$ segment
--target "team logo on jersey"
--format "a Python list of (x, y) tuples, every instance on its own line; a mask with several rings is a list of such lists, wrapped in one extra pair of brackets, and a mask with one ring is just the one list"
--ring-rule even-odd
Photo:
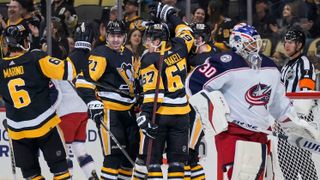
[(250, 105), (249, 109), (253, 106), (265, 106), (265, 108), (267, 108), (266, 104), (267, 105), (269, 101), (271, 93), (271, 86), (265, 85), (266, 84), (262, 84), (258, 83), (260, 84), (255, 85), (248, 90), (245, 95), (245, 99)]
[(226, 63), (231, 61), (232, 60), (232, 56), (230, 55), (226, 55), (228, 54), (221, 56), (220, 59), (222, 62)]
[(116, 69), (126, 83), (123, 87), (123, 85), (121, 85), (121, 89), (125, 89), (129, 90), (130, 94), (133, 94), (134, 92), (134, 80), (133, 75), (132, 71), (133, 73), (133, 68), (131, 64), (130, 63), (126, 64), (128, 63), (122, 63), (120, 67)]
[(290, 80), (293, 79), (295, 71), (293, 69), (289, 69), (286, 75), (286, 80)]

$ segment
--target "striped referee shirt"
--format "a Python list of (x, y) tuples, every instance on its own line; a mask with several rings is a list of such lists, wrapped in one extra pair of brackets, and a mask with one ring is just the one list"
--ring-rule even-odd
[(297, 92), (302, 91), (315, 90), (315, 84), (316, 76), (314, 70), (314, 66), (309, 60), (306, 56), (302, 55), (292, 60), (291, 60), (282, 68), (281, 73), (281, 80), (285, 85), (287, 93), (288, 92)]

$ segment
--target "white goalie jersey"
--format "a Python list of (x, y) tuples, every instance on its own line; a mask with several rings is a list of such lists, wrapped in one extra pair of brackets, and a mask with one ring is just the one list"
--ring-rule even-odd
[(203, 89), (210, 91), (217, 90), (221, 91), (225, 98), (230, 108), (230, 116), (228, 117), (228, 121), (239, 125), (246, 129), (257, 131), (260, 129), (268, 129), (273, 123), (275, 119), (282, 121), (292, 114), (292, 106), (288, 98), (284, 96), (285, 94), (285, 87), (280, 82), (280, 73), (273, 61), (265, 56), (261, 55), (262, 63), (260, 70), (255, 70), (248, 66), (244, 59), (232, 51), (228, 53), (219, 54), (208, 59), (205, 64), (198, 66), (194, 70), (189, 76), (186, 83), (187, 88), (187, 92), (190, 96), (195, 94)]

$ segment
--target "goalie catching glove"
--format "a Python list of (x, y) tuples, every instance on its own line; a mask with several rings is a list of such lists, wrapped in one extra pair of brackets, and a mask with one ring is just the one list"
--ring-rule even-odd
[(91, 101), (87, 104), (89, 117), (96, 123), (97, 127), (99, 127), (104, 116), (104, 107), (103, 103), (97, 100), (92, 100), (94, 101)]
[(143, 115), (145, 114), (140, 114), (140, 115), (136, 120), (138, 125), (141, 129), (144, 134), (149, 137), (153, 139), (155, 139), (158, 133), (158, 125), (155, 124), (151, 122), (150, 121), (148, 117), (149, 116)]
[(152, 17), (160, 19), (164, 21), (165, 22), (167, 22), (169, 16), (176, 13), (176, 10), (172, 6), (158, 2), (154, 3), (152, 3), (149, 7), (149, 12)]
[(319, 134), (320, 136), (319, 129), (318, 129), (307, 122), (296, 117), (297, 118), (290, 119), (292, 118), (289, 118), (280, 123), (281, 127), (286, 134), (288, 135), (292, 134), (304, 137), (310, 139), (320, 140), (319, 139)]

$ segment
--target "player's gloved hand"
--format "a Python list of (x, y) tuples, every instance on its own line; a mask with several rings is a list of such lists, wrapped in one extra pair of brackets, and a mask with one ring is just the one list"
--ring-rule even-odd
[(94, 32), (93, 27), (89, 24), (83, 22), (77, 27), (76, 27), (74, 36), (75, 44), (75, 48), (78, 49), (84, 49), (91, 50), (91, 43), (93, 42), (94, 36)]
[(97, 100), (92, 100), (94, 101), (91, 101), (87, 104), (89, 117), (90, 119), (94, 120), (98, 128), (100, 126), (101, 122), (102, 120), (103, 122), (104, 112), (104, 107), (103, 103)]
[(320, 133), (318, 129), (314, 126), (303, 120), (299, 119), (293, 120), (288, 120), (288, 119), (280, 123), (281, 127), (285, 133), (289, 135), (290, 137), (290, 134), (294, 134), (300, 136), (310, 139), (312, 139), (319, 140), (320, 136)]
[(175, 8), (169, 5), (158, 2), (156, 2), (149, 5), (149, 12), (151, 16), (152, 17), (160, 19), (164, 21), (165, 22), (167, 22), (169, 16), (175, 13), (177, 13), (176, 12)]
[(155, 124), (151, 122), (150, 121), (147, 117), (147, 116), (142, 114), (142, 115), (139, 116), (136, 120), (138, 125), (142, 130), (143, 133), (147, 136), (153, 139), (155, 139), (158, 133), (158, 125)]

